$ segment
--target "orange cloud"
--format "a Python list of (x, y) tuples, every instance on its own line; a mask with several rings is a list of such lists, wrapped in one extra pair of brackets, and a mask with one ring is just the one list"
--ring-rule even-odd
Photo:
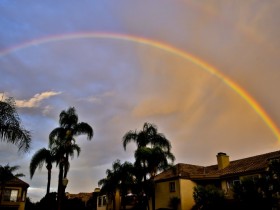
[(53, 96), (61, 94), (62, 92), (47, 91), (47, 92), (40, 93), (36, 94), (31, 98), (27, 100), (16, 100), (16, 105), (19, 107), (28, 107), (26, 108), (38, 107), (42, 101)]

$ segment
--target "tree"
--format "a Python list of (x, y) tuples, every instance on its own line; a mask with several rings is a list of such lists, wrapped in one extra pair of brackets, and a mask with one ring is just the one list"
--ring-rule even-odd
[(52, 168), (52, 162), (53, 164), (56, 160), (57, 162), (57, 155), (54, 153), (55, 152), (45, 148), (42, 148), (36, 152), (33, 156), (31, 160), (29, 170), (30, 168), (30, 178), (32, 179), (35, 172), (38, 167), (41, 170), (44, 163), (45, 163), (47, 171), (48, 171), (47, 184), (47, 188), (46, 195), (48, 195), (50, 191), (51, 174)]
[(257, 176), (251, 176), (242, 178), (239, 183), (233, 184), (233, 190), (235, 199), (242, 209), (247, 209), (251, 207), (264, 209), (279, 208), (279, 204), (280, 198), (279, 199), (280, 189), (280, 159), (273, 159), (269, 161), (268, 166), (266, 171), (262, 174)]
[(126, 151), (126, 146), (129, 142), (133, 141), (137, 144), (137, 148), (144, 147), (145, 147), (150, 144), (153, 146), (158, 146), (167, 150), (168, 151), (170, 151), (171, 147), (171, 145), (169, 141), (162, 133), (158, 133), (157, 128), (155, 125), (145, 122), (143, 126), (143, 130), (142, 130), (138, 132), (137, 130), (133, 131), (131, 130), (124, 135), (123, 140), (123, 146)]
[(67, 111), (64, 110), (60, 113), (59, 120), (60, 127), (55, 128), (50, 134), (49, 137), (50, 147), (55, 141), (58, 142), (58, 141), (62, 142), (65, 148), (65, 160), (67, 164), (64, 165), (64, 173), (63, 177), (66, 178), (69, 170), (69, 163), (68, 165), (69, 154), (67, 148), (68, 147), (72, 147), (72, 145), (76, 142), (74, 137), (85, 134), (86, 135), (88, 140), (91, 140), (93, 136), (93, 131), (92, 127), (88, 124), (84, 122), (78, 122), (78, 116), (74, 107), (70, 107)]
[(125, 196), (127, 192), (134, 182), (133, 168), (133, 164), (132, 164), (128, 162), (127, 161), (122, 164), (120, 160), (116, 160), (112, 165), (112, 169), (107, 169), (106, 171), (107, 177), (103, 179), (101, 179), (98, 183), (99, 186), (102, 186), (101, 191), (102, 193), (106, 193), (108, 196), (113, 202), (113, 209), (115, 209), (115, 199), (116, 191), (119, 190), (122, 197), (122, 205), (124, 210), (126, 205), (125, 200)]
[(91, 140), (93, 136), (93, 131), (92, 127), (88, 124), (84, 122), (79, 122), (78, 116), (74, 107), (70, 107), (68, 110), (64, 110), (60, 113), (59, 118), (59, 124), (60, 126), (56, 128), (50, 133), (49, 138), (49, 148), (56, 148), (59, 159), (58, 163), (59, 167), (58, 195), (58, 205), (60, 210), (61, 201), (65, 188), (62, 188), (62, 179), (67, 177), (67, 175), (70, 166), (69, 161), (69, 156), (73, 156), (74, 151), (80, 152), (80, 147), (75, 143), (76, 141), (74, 137), (79, 136), (84, 134), (87, 135), (87, 140)]
[[(152, 206), (155, 210), (155, 196), (153, 179), (158, 172), (166, 169), (174, 162), (175, 158), (171, 151), (171, 145), (169, 141), (164, 134), (158, 132), (157, 128), (155, 125), (148, 123), (144, 123), (142, 131), (130, 131), (124, 135), (123, 140), (123, 146), (126, 150), (126, 146), (129, 142), (133, 141), (137, 144), (137, 148), (134, 155), (136, 160), (135, 161), (135, 165), (138, 169), (141, 168), (143, 172), (140, 174), (143, 174), (144, 186), (149, 186), (144, 189), (146, 195), (149, 195), (152, 191)], [(151, 181), (147, 182), (147, 175), (149, 175)], [(168, 162), (170, 159), (171, 163)]]
[[(140, 163), (138, 165), (142, 165), (143, 169), (147, 174), (148, 172), (148, 161), (150, 161), (150, 168), (149, 166), (150, 171), (150, 175), (153, 174), (154, 170), (152, 172), (152, 165), (153, 165), (151, 161), (154, 161), (150, 158), (148, 158), (148, 155), (151, 154), (155, 155), (160, 148), (161, 152), (160, 153), (165, 155), (166, 160), (169, 159), (173, 162), (175, 158), (174, 157), (172, 153), (170, 152), (171, 148), (171, 145), (169, 141), (162, 133), (158, 133), (157, 128), (155, 125), (148, 123), (144, 123), (143, 128), (143, 130), (139, 131), (132, 131), (132, 130), (126, 133), (123, 138), (123, 146), (126, 151), (126, 148), (127, 144), (133, 141), (137, 144), (137, 151), (136, 149), (135, 154), (136, 162)], [(146, 179), (146, 175), (143, 177), (145, 182)], [(146, 149), (148, 148), (153, 148), (153, 152), (152, 153), (152, 149)]]
[(3, 101), (0, 101), (0, 140), (3, 141), (14, 144), (18, 146), (19, 151), (22, 151), (26, 152), (29, 150), (31, 142), (31, 136), (30, 132), (31, 131), (25, 130), (21, 124), (21, 120), (17, 112), (15, 102), (13, 98), (8, 98)]
[(3, 195), (5, 186), (7, 182), (15, 177), (21, 177), (25, 175), (21, 173), (14, 174), (14, 172), (20, 168), (19, 166), (9, 166), (9, 164), (8, 164), (4, 166), (0, 165), (0, 182), (1, 186), (0, 199), (0, 206), (1, 204)]
[(195, 201), (195, 206), (191, 209), (195, 210), (197, 209), (204, 210), (208, 210), (217, 209), (217, 210), (221, 209), (226, 209), (224, 205), (225, 205), (225, 199), (224, 192), (213, 185), (210, 185), (204, 186), (199, 185), (195, 187), (194, 188), (193, 196)]

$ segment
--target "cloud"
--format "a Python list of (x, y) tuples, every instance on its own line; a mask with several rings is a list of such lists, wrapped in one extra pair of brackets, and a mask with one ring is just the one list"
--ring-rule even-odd
[(16, 100), (16, 104), (17, 106), (22, 108), (27, 107), (27, 108), (38, 107), (42, 101), (53, 96), (61, 94), (63, 92), (46, 91), (48, 92), (44, 92), (36, 94), (31, 98), (27, 100)]
[(84, 99), (81, 99), (81, 101), (87, 101), (91, 103), (98, 104), (102, 104), (102, 103), (105, 98), (112, 97), (116, 94), (115, 93), (114, 91), (106, 91), (106, 92), (99, 94), (95, 96), (90, 96)]

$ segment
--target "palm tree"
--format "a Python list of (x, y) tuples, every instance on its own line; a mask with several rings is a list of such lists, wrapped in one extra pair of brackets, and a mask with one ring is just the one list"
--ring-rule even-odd
[(3, 141), (14, 144), (18, 146), (19, 151), (23, 151), (26, 152), (29, 150), (31, 141), (31, 136), (30, 131), (26, 130), (22, 127), (20, 118), (17, 112), (15, 102), (13, 98), (8, 98), (3, 101), (0, 101), (0, 141)]
[[(144, 181), (144, 185), (152, 186), (152, 189), (144, 190), (147, 196), (149, 191), (152, 191), (153, 209), (155, 208), (154, 191), (153, 185), (154, 187), (153, 178), (158, 172), (167, 168), (174, 162), (175, 158), (171, 151), (171, 145), (169, 141), (164, 134), (158, 132), (157, 128), (155, 125), (148, 123), (144, 123), (143, 130), (139, 131), (130, 131), (124, 135), (123, 140), (123, 146), (126, 150), (126, 146), (129, 142), (133, 141), (137, 144), (137, 148), (134, 155), (136, 160), (135, 163), (136, 168), (142, 168), (142, 172)], [(150, 180), (148, 185), (146, 175), (150, 175)], [(169, 159), (171, 162), (170, 164), (168, 161)]]
[(137, 148), (144, 147), (148, 146), (149, 144), (153, 146), (159, 146), (169, 151), (170, 151), (171, 147), (171, 145), (168, 139), (166, 139), (165, 135), (161, 133), (158, 133), (156, 125), (149, 123), (145, 122), (143, 126), (143, 130), (142, 130), (138, 132), (137, 130), (133, 131), (132, 130), (126, 133), (123, 138), (123, 146), (126, 151), (126, 146), (129, 142), (133, 141), (137, 144)]
[(174, 155), (170, 152), (162, 150), (163, 149), (158, 146), (154, 146), (156, 147), (144, 147), (140, 148), (135, 151), (135, 165), (139, 165), (140, 166), (144, 164), (142, 163), (146, 163), (146, 173), (150, 175), (149, 176), (152, 180), (160, 170), (161, 171), (162, 171), (170, 167), (172, 165), (167, 161), (171, 159), (171, 163), (173, 163), (175, 159)]
[(154, 178), (159, 171), (162, 171), (170, 167), (171, 165), (168, 161), (168, 159), (172, 161), (172, 163), (174, 162), (175, 158), (173, 154), (169, 151), (165, 151), (160, 148), (159, 146), (154, 146), (156, 147), (142, 147), (136, 150), (135, 153), (135, 165), (141, 168), (141, 167), (145, 162), (146, 166), (143, 170), (145, 170), (144, 173), (148, 173), (150, 178), (150, 180), (144, 182), (144, 186), (146, 193), (147, 197), (151, 195), (152, 199), (152, 206), (154, 210), (155, 208), (155, 199)]
[(109, 169), (106, 170), (107, 177), (102, 179), (98, 181), (98, 185), (101, 186), (101, 193), (105, 193), (108, 197), (109, 200), (112, 200), (113, 204), (113, 210), (117, 209), (116, 208), (115, 197), (117, 189), (118, 184), (117, 180), (114, 175), (113, 172)]
[(13, 174), (13, 173), (21, 167), (17, 166), (9, 166), (9, 164), (8, 164), (4, 166), (0, 165), (0, 182), (1, 186), (0, 199), (0, 207), (1, 205), (2, 199), (4, 191), (5, 186), (7, 182), (15, 177), (21, 177), (25, 175), (21, 173)]
[(31, 160), (29, 170), (30, 168), (30, 178), (32, 179), (35, 172), (38, 167), (41, 170), (44, 163), (46, 164), (46, 168), (48, 172), (47, 184), (47, 188), (46, 195), (49, 195), (50, 189), (51, 176), (52, 164), (53, 163), (57, 160), (57, 155), (54, 153), (55, 152), (45, 148), (42, 148), (36, 152), (33, 156)]
[[(171, 160), (173, 162), (175, 158), (174, 157), (170, 151), (171, 149), (171, 145), (169, 141), (165, 136), (164, 134), (160, 133), (158, 133), (157, 128), (155, 125), (148, 123), (144, 123), (143, 128), (143, 130), (139, 131), (130, 131), (124, 135), (123, 140), (123, 146), (125, 150), (128, 143), (134, 141), (137, 145), (137, 149), (139, 153), (141, 150), (144, 156), (144, 152), (145, 148), (160, 148), (164, 154), (166, 158)], [(141, 160), (141, 156), (137, 155), (139, 156), (138, 160), (140, 165), (140, 161), (143, 169), (146, 173), (148, 173), (147, 168), (148, 160), (146, 159)], [(143, 177), (145, 182), (146, 179), (146, 175)], [(138, 149), (143, 149), (143, 151), (142, 150)]]
[[(84, 122), (78, 122), (78, 115), (77, 115), (74, 107), (70, 107), (67, 111), (64, 110), (60, 113), (59, 120), (60, 127), (55, 128), (50, 134), (49, 137), (49, 141), (50, 147), (55, 141), (59, 141), (63, 142), (64, 146), (65, 147), (69, 146), (70, 148), (72, 145), (74, 141), (75, 143), (75, 139), (74, 137), (85, 134), (86, 135), (88, 140), (91, 140), (93, 136), (93, 131), (92, 127), (88, 124)], [(69, 170), (68, 165), (69, 167), (69, 164), (65, 164), (64, 173), (63, 177), (66, 178)], [(65, 153), (66, 163), (67, 161), (68, 163), (69, 155), (66, 148)]]
[[(72, 158), (74, 157), (74, 153), (76, 152), (78, 157), (82, 149), (74, 142), (73, 142), (70, 144), (64, 140), (56, 139), (57, 140), (53, 141), (51, 145), (49, 145), (52, 152), (55, 158), (56, 163), (59, 167), (59, 175), (58, 192), (60, 192), (59, 190), (62, 185), (62, 179), (67, 177), (63, 177), (63, 174), (67, 173), (70, 167), (70, 164), (68, 160), (65, 155), (66, 154)], [(66, 170), (67, 172), (64, 171)]]
[(123, 208), (124, 210), (126, 205), (125, 200), (125, 196), (129, 188), (134, 182), (133, 168), (133, 164), (127, 161), (122, 164), (121, 164), (120, 160), (116, 160), (112, 165), (112, 170), (108, 169), (106, 171), (107, 177), (103, 179), (101, 179), (98, 183), (99, 186), (102, 186), (101, 191), (107, 194), (109, 198), (113, 201), (113, 209), (115, 209), (115, 198), (116, 192), (119, 188), (122, 198), (122, 202)]
[(78, 122), (78, 116), (74, 107), (70, 107), (68, 110), (64, 110), (60, 113), (59, 118), (59, 124), (60, 126), (56, 128), (50, 133), (49, 138), (49, 148), (57, 148), (57, 153), (59, 156), (59, 162), (58, 160), (59, 168), (58, 194), (58, 209), (62, 208), (61, 207), (61, 199), (64, 193), (65, 188), (62, 187), (62, 179), (67, 177), (67, 175), (70, 166), (69, 161), (69, 156), (73, 156), (74, 151), (80, 152), (80, 147), (74, 142), (76, 142), (74, 137), (84, 134), (87, 135), (87, 140), (91, 140), (93, 136), (93, 131), (92, 127), (88, 124), (84, 122)]

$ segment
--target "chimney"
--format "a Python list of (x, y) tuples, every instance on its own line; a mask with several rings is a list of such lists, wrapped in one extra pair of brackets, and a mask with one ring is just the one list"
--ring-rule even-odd
[(220, 151), (217, 155), (218, 168), (219, 170), (222, 169), (226, 168), (229, 164), (230, 163), (229, 160), (229, 156), (225, 153), (221, 152)]

